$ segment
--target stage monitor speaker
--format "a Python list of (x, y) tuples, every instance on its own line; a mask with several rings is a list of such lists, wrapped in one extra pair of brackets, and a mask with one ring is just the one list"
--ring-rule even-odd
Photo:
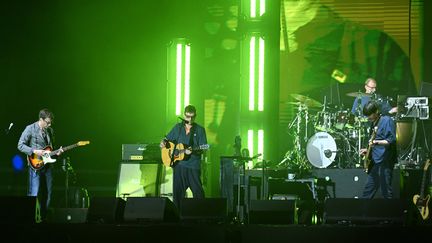
[(125, 200), (120, 198), (112, 197), (94, 197), (90, 199), (90, 205), (88, 210), (87, 221), (90, 223), (119, 223), (123, 221), (123, 215), (125, 207)]
[(297, 219), (296, 200), (251, 200), (249, 210), (249, 224), (274, 224), (278, 225), (293, 224), (297, 223)]
[(87, 222), (87, 218), (88, 208), (54, 208), (51, 213), (48, 222), (53, 223), (83, 223)]
[(41, 223), (41, 215), (39, 202), (36, 196), (0, 196), (0, 221), (4, 223)]
[(172, 201), (165, 197), (129, 197), (127, 200), (124, 213), (124, 218), (125, 222), (139, 223), (144, 222), (174, 222), (178, 221), (178, 213), (177, 209)]
[(396, 224), (401, 225), (405, 223), (408, 215), (408, 206), (405, 200), (399, 199), (361, 199), (339, 198), (330, 198), (325, 201), (323, 219), (324, 224)]
[(227, 206), (227, 198), (201, 198), (203, 199), (195, 198), (183, 198), (180, 203), (180, 219), (182, 222), (201, 223), (223, 223), (227, 222), (228, 215)]

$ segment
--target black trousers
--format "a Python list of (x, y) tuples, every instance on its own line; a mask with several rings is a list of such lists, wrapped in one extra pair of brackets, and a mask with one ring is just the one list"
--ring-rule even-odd
[(185, 197), (187, 188), (191, 189), (194, 198), (204, 198), (204, 191), (202, 185), (201, 179), (200, 177), (201, 173), (200, 169), (194, 169), (185, 167), (178, 163), (174, 168), (173, 175), (173, 199), (175, 204), (179, 209), (181, 199)]
[(393, 166), (390, 166), (389, 163), (383, 162), (382, 163), (374, 164), (369, 174), (368, 174), (366, 183), (363, 192), (363, 198), (372, 199), (379, 188), (381, 188), (381, 191), (384, 198), (389, 199), (393, 198), (392, 183)]

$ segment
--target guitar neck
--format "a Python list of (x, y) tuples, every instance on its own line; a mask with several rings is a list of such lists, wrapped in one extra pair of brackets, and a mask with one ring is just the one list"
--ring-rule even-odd
[[(61, 148), (64, 152), (65, 151), (69, 150), (78, 146), (78, 144), (74, 144)], [(56, 154), (60, 151), (60, 149), (56, 149), (58, 150), (55, 150), (51, 152), (50, 151), (50, 156)]]
[(426, 177), (426, 171), (428, 170), (424, 170), (423, 173), (421, 188), (420, 194), (420, 198), (424, 198), (424, 192)]
[[(369, 159), (370, 153), (372, 148), (372, 144), (369, 144), (367, 150), (365, 157), (365, 159)], [(376, 137), (376, 130), (374, 130), (372, 135), (371, 137), (371, 141), (373, 141)]]

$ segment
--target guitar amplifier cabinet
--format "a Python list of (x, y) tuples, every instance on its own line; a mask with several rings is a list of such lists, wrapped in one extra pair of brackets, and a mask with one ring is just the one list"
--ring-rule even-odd
[(125, 161), (151, 161), (160, 160), (160, 151), (159, 144), (154, 143), (150, 143), (148, 144), (122, 144), (122, 160)]

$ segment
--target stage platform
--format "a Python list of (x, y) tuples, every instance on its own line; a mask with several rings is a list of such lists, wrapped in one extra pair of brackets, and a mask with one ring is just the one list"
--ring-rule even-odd
[(247, 243), (256, 242), (370, 242), (375, 237), (383, 237), (388, 241), (395, 241), (419, 239), (429, 236), (432, 229), (431, 225), (407, 226), (379, 225), (357, 226), (333, 225), (310, 226), (298, 225), (243, 225), (225, 224), (221, 225), (201, 224), (169, 224), (165, 223), (155, 224), (139, 224), (135, 225), (119, 224), (35, 224), (31, 225), (21, 224), (11, 224), (3, 222), (0, 226), (3, 237), (8, 238), (15, 242), (171, 242), (242, 242)]

